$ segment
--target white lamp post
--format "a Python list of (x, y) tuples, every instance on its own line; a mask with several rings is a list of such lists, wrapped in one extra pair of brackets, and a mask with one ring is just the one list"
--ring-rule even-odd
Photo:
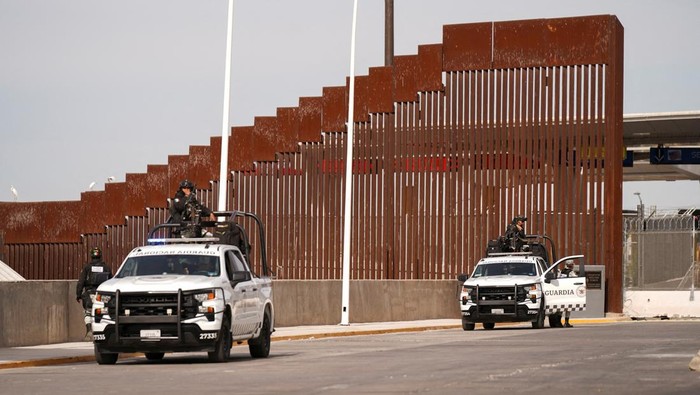
[(233, 0), (228, 0), (227, 40), (226, 49), (225, 72), (223, 111), (222, 131), (221, 152), (219, 187), (218, 206), (218, 211), (225, 211), (226, 207), (228, 163), (228, 146), (230, 127), (229, 118), (230, 96), (231, 57), (233, 14)]
[(349, 93), (349, 101), (347, 123), (347, 143), (345, 166), (345, 179), (344, 220), (343, 241), (342, 264), (342, 287), (341, 302), (342, 308), (340, 325), (349, 325), (349, 288), (350, 266), (350, 248), (351, 236), (350, 229), (351, 225), (352, 199), (352, 169), (353, 147), (353, 134), (354, 122), (353, 118), (354, 108), (354, 77), (355, 39), (357, 12), (357, 0), (354, 0), (351, 39), (350, 74)]

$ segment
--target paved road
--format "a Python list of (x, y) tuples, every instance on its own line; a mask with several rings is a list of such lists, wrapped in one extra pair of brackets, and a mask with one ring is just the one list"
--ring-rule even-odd
[(72, 394), (78, 392), (134, 394), (213, 393), (262, 394), (285, 393), (341, 393), (345, 394), (420, 393), (452, 394), (527, 393), (696, 394), (700, 393), (700, 373), (688, 370), (688, 364), (700, 348), (700, 321), (664, 321), (660, 322), (619, 322), (603, 324), (578, 325), (574, 328), (533, 330), (526, 326), (514, 326), (468, 332), (457, 329), (418, 332), (274, 342), (270, 359), (251, 360), (245, 347), (235, 347), (232, 360), (222, 364), (207, 363), (206, 354), (172, 354), (156, 364), (139, 357), (121, 360), (114, 366), (100, 366), (93, 363), (77, 363), (64, 365), (0, 370), (0, 393), (15, 394), (43, 393)]

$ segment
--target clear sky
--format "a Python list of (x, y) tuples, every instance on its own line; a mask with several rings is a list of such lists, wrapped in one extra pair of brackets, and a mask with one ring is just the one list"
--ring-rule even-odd
[[(0, 0), (0, 201), (13, 201), (10, 184), (17, 189), (20, 201), (77, 200), (93, 181), (95, 190), (101, 190), (110, 175), (123, 182), (127, 173), (145, 173), (147, 164), (165, 164), (170, 154), (186, 154), (190, 145), (208, 145), (210, 137), (221, 135), (225, 54), (227, 0), (131, 0), (109, 1), (83, 0)], [(416, 54), (418, 45), (441, 42), (444, 24), (608, 14), (617, 15), (625, 30), (625, 68), (624, 113), (700, 111), (700, 2), (693, 0), (679, 1), (457, 0), (395, 0), (395, 55)], [(231, 125), (252, 125), (254, 116), (274, 115), (277, 107), (297, 106), (299, 96), (321, 96), (323, 86), (343, 86), (349, 71), (352, 0), (235, 0), (232, 72)], [(359, 0), (356, 73), (364, 76), (370, 67), (383, 65), (384, 0)], [(671, 208), (686, 206), (700, 207), (700, 182), (625, 183), (623, 187), (623, 209), (634, 209), (639, 201), (633, 192), (640, 192), (645, 204)]]

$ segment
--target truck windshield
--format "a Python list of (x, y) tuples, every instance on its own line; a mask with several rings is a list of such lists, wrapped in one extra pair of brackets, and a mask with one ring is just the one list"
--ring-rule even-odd
[(120, 278), (135, 276), (156, 275), (201, 275), (211, 277), (215, 277), (219, 276), (220, 272), (219, 260), (217, 256), (187, 255), (160, 255), (156, 256), (141, 256), (128, 258), (121, 269), (115, 277)]
[(502, 262), (498, 263), (483, 263), (476, 266), (473, 277), (502, 276), (507, 275), (536, 276), (537, 274), (536, 268), (534, 263), (526, 262), (509, 262), (505, 263)]

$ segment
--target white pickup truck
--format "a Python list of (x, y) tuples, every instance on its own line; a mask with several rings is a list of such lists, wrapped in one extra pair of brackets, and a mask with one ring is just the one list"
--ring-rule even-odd
[(582, 259), (583, 255), (566, 256), (549, 266), (543, 257), (521, 252), (492, 254), (480, 260), (475, 267), (471, 276), (461, 274), (458, 278), (462, 285), (459, 298), (462, 321), (462, 326), (465, 331), (474, 330), (476, 323), (482, 323), (484, 329), (493, 329), (496, 323), (505, 322), (531, 322), (533, 328), (543, 328), (545, 317), (560, 320), (560, 314), (565, 311), (583, 311), (586, 306), (586, 286), (585, 277), (556, 278), (556, 269), (563, 261)]
[[(166, 352), (207, 351), (210, 361), (223, 362), (229, 358), (233, 342), (248, 341), (250, 355), (255, 358), (268, 357), (270, 350), (270, 336), (274, 329), (274, 310), (272, 302), (272, 280), (268, 277), (260, 277), (251, 271), (248, 261), (248, 252), (234, 245), (221, 244), (217, 238), (171, 239), (152, 239), (148, 240), (157, 244), (138, 247), (129, 253), (113, 278), (101, 284), (98, 289), (92, 311), (93, 315), (92, 329), (95, 357), (98, 364), (115, 364), (121, 352), (143, 352), (148, 360), (161, 360)], [(261, 227), (261, 248), (264, 249), (264, 232)], [(263, 253), (263, 271), (267, 271)]]

